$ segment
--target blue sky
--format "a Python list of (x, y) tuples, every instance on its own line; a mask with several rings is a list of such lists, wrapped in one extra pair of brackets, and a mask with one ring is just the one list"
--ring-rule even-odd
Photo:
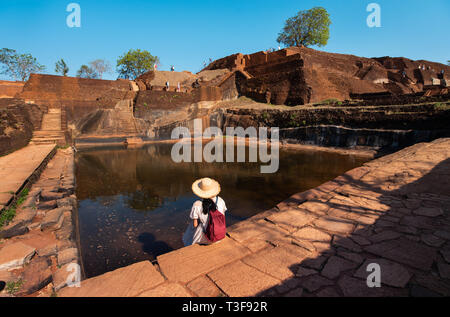
[[(424, 59), (444, 63), (450, 59), (450, 1), (446, 0), (295, 0), (183, 0), (162, 1), (158, 0), (94, 0), (0, 0), (0, 48), (7, 47), (23, 53), (30, 53), (47, 67), (47, 73), (54, 73), (54, 63), (63, 57), (70, 67), (69, 75), (74, 76), (81, 65), (100, 58), (110, 61), (114, 69), (117, 58), (131, 48), (146, 49), (161, 59), (161, 70), (168, 70), (173, 63), (177, 71), (186, 70), (198, 72), (209, 58), (215, 59), (239, 52), (251, 53), (277, 46), (276, 39), (286, 20), (297, 12), (317, 6), (324, 6), (331, 15), (330, 39), (327, 46), (318, 49), (326, 51), (351, 54), (368, 57), (388, 56), (403, 56), (413, 59)], [(66, 7), (73, 1), (81, 6), (81, 28), (69, 28), (66, 24)], [(381, 28), (369, 28), (365, 22), (369, 14), (366, 10), (367, 4), (377, 2), (381, 7)], [(115, 80), (116, 73), (104, 77)]]

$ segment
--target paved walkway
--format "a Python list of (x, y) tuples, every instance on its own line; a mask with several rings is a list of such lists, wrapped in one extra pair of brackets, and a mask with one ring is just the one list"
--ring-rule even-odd
[(10, 201), (25, 182), (35, 171), (41, 164), (47, 156), (51, 153), (55, 146), (54, 144), (50, 145), (29, 145), (6, 156), (0, 157), (0, 210)]
[[(450, 139), (441, 139), (434, 142), (418, 144), (391, 155), (370, 162), (314, 189), (293, 196), (272, 209), (229, 228), (229, 237), (217, 244), (210, 246), (195, 245), (159, 256), (156, 265), (142, 262), (83, 281), (80, 288), (63, 288), (58, 296), (307, 296), (450, 296)], [(369, 288), (367, 283), (371, 263), (380, 267), (381, 287)]]

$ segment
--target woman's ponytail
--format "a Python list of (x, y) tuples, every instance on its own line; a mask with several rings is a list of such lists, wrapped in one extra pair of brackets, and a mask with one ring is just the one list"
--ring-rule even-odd
[(212, 199), (203, 199), (202, 205), (203, 209), (203, 214), (207, 215), (210, 211), (214, 211), (217, 210), (217, 206), (216, 205), (213, 201)]

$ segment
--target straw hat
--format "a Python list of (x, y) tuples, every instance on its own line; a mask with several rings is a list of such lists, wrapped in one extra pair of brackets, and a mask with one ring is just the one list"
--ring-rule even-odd
[(220, 192), (221, 191), (220, 184), (216, 181), (212, 179), (208, 178), (201, 178), (203, 179), (196, 180), (192, 185), (192, 190), (198, 197), (203, 198), (211, 198), (217, 196)]

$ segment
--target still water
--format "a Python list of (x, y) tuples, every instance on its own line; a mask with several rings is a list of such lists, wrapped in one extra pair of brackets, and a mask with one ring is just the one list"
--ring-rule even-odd
[(183, 247), (181, 237), (188, 224), (190, 209), (196, 198), (191, 190), (191, 185), (197, 178), (210, 177), (219, 181), (222, 189), (220, 196), (225, 200), (228, 209), (227, 220), (228, 226), (271, 208), (291, 195), (317, 186), (363, 164), (367, 159), (355, 156), (313, 151), (280, 151), (280, 167), (276, 174), (260, 174), (261, 163), (174, 163), (171, 158), (171, 144), (152, 144), (136, 149), (127, 149), (123, 147), (94, 148), (79, 151), (76, 156), (76, 174), (79, 215), (81, 250), (86, 276), (91, 277), (143, 260), (153, 260), (159, 255)]

